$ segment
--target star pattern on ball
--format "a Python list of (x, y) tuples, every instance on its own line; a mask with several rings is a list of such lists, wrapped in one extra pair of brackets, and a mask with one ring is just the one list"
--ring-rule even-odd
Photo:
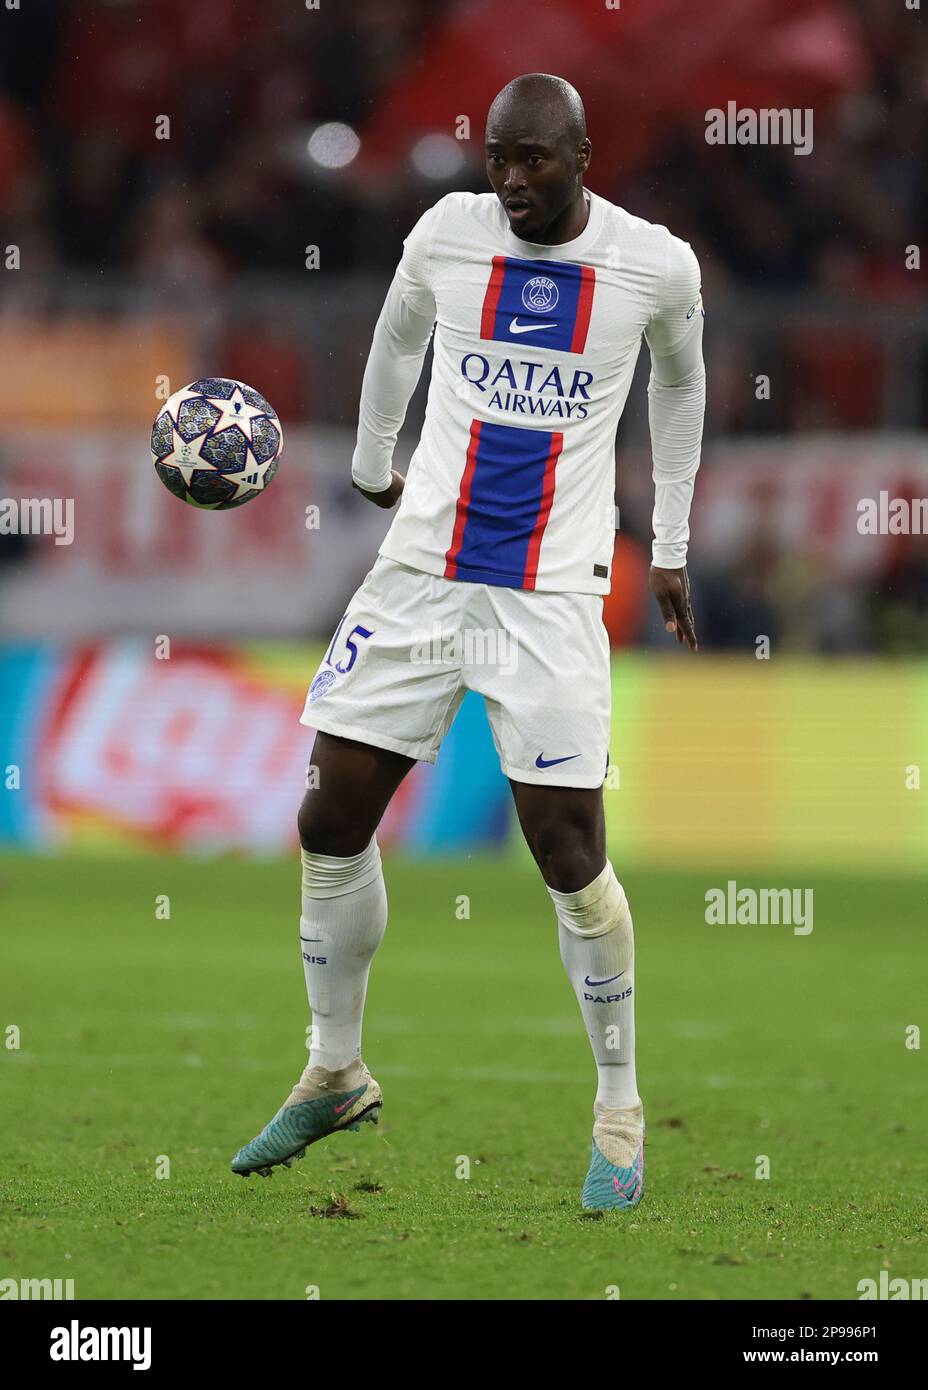
[(179, 434), (175, 423), (172, 429), (174, 449), (160, 460), (162, 465), (173, 466), (179, 470), (189, 491), (200, 502), (197, 492), (202, 490), (204, 496), (208, 495), (210, 483), (209, 474), (215, 475), (216, 501), (223, 501), (227, 506), (260, 486), (260, 475), (261, 471), (252, 458), (250, 466), (238, 471), (226, 471), (217, 468), (212, 460), (203, 456), (203, 449), (217, 432), (216, 428), (208, 430), (188, 441)]
[(203, 509), (225, 509), (237, 506), (259, 493), (274, 478), (282, 444), (282, 430), (275, 412), (252, 387), (227, 379), (211, 378), (196, 382), (172, 395), (156, 419), (152, 432), (152, 458), (162, 483), (180, 499)]
[(176, 466), (180, 469), (188, 483), (193, 469), (201, 467), (206, 468), (212, 467), (212, 464), (202, 458), (201, 450), (208, 437), (208, 431), (205, 431), (192, 440), (186, 441), (178, 432), (176, 422), (172, 421), (172, 451), (160, 460), (163, 464)]
[(228, 400), (212, 397), (208, 399), (220, 412), (220, 418), (213, 428), (217, 432), (231, 425), (238, 424), (243, 430), (247, 439), (251, 441), (251, 421), (256, 417), (267, 415), (266, 411), (248, 404), (238, 386)]

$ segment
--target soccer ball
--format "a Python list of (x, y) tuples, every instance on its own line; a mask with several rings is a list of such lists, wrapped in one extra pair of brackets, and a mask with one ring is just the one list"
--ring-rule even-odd
[(193, 506), (214, 510), (231, 509), (251, 500), (264, 490), (277, 471), (283, 440), (280, 421), (270, 404), (256, 390), (241, 382), (224, 378), (207, 378), (196, 381), (172, 394), (156, 417), (151, 434), (151, 454), (158, 477), (173, 494)]

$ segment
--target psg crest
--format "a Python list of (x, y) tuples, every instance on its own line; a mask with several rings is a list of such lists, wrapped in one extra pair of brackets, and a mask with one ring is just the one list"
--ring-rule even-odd
[(558, 288), (553, 280), (545, 276), (536, 276), (526, 281), (523, 287), (521, 296), (524, 307), (528, 310), (535, 313), (549, 313), (554, 310), (558, 302), (559, 296)]

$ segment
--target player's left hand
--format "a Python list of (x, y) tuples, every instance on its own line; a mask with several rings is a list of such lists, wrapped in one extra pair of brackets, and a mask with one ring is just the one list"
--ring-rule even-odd
[(667, 631), (675, 634), (679, 643), (685, 642), (694, 653), (698, 650), (686, 567), (679, 569), (662, 569), (652, 565), (649, 578), (650, 587), (659, 605)]

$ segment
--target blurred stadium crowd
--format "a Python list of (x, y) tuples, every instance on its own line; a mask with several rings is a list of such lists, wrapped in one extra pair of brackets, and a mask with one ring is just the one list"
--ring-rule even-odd
[[(370, 330), (404, 236), (420, 212), (450, 188), (485, 189), (481, 150), (485, 96), (469, 111), (468, 95), (491, 92), (533, 56), (533, 44), (500, 54), (496, 25), (520, 9), (492, 0), (476, 8), (449, 0), (323, 4), (312, 13), (292, 0), (34, 0), (4, 13), (0, 66), (0, 209), (5, 243), (23, 247), (21, 275), (6, 282), (5, 316), (12, 316), (188, 314), (205, 369), (258, 382), (285, 420), (352, 427)], [(928, 424), (928, 303), (923, 272), (906, 267), (905, 247), (925, 247), (928, 228), (928, 52), (922, 16), (882, 0), (799, 0), (785, 11), (758, 0), (736, 8), (742, 25), (756, 16), (769, 70), (782, 61), (784, 105), (815, 105), (815, 153), (799, 158), (789, 147), (707, 146), (702, 120), (667, 101), (650, 105), (644, 81), (632, 157), (625, 158), (623, 121), (603, 104), (610, 58), (588, 62), (594, 190), (691, 240), (704, 268), (710, 383), (705, 470), (713, 467), (713, 442), (820, 432), (915, 432)], [(927, 560), (924, 537), (899, 538), (862, 583), (823, 572), (812, 541), (788, 546), (765, 528), (761, 507), (738, 555), (699, 555), (705, 639), (713, 646), (741, 645), (753, 633), (775, 630), (795, 647), (901, 650), (926, 629)], [(642, 26), (635, 51), (685, 77), (698, 23), (703, 67), (712, 44), (725, 45), (731, 6), (718, 0), (684, 22), (680, 0), (654, 0), (652, 47)], [(471, 140), (454, 142), (447, 122), (423, 131), (406, 102), (467, 17), (487, 37), (469, 49), (452, 109), (471, 115)], [(617, 640), (649, 640), (644, 583), (648, 513), (634, 498), (622, 499), (625, 585), (609, 616)], [(552, 7), (566, 75), (582, 71), (592, 32), (583, 6)], [(704, 107), (753, 90), (721, 47), (718, 61), (729, 87), (693, 80), (693, 98)], [(619, 454), (647, 440), (641, 381), (619, 435)], [(321, 247), (323, 276), (306, 276), (306, 246)], [(812, 608), (808, 597), (823, 585), (843, 598)], [(153, 112), (170, 116), (170, 139), (155, 139)], [(772, 383), (769, 399), (758, 399), (753, 379), (762, 372)]]
[[(359, 182), (314, 181), (324, 171), (306, 158), (306, 140), (314, 125), (332, 120), (360, 126), (370, 115), (379, 92), (421, 43), (431, 17), (445, 8), (433, 0), (390, 0), (387, 4), (324, 5), (312, 15), (288, 0), (89, 0), (77, 7), (62, 0), (38, 0), (7, 20), (2, 57), (0, 208), (6, 226), (32, 248), (32, 262), (47, 272), (63, 266), (120, 269), (175, 284), (194, 277), (215, 285), (245, 271), (292, 272), (300, 267), (308, 227), (326, 250), (326, 268), (345, 271), (392, 264), (403, 233), (399, 210), (387, 223), (395, 235), (385, 236), (381, 201)], [(171, 114), (170, 138), (155, 140), (152, 112)], [(398, 183), (395, 195), (415, 208), (416, 192)]]
[[(363, 125), (381, 88), (415, 54), (431, 15), (447, 7), (427, 0), (390, 0), (384, 5), (323, 6), (312, 14), (288, 0), (91, 0), (76, 7), (62, 0), (39, 0), (5, 19), (6, 41), (0, 45), (0, 211), (7, 241), (27, 248), (19, 287), (23, 303), (56, 309), (81, 288), (99, 297), (81, 302), (116, 312), (186, 308), (229, 375), (262, 378), (282, 419), (346, 419), (355, 407), (372, 320), (363, 284), (357, 322), (347, 311), (334, 326), (337, 370), (326, 377), (318, 342), (319, 317), (311, 301), (327, 297), (338, 276), (373, 274), (380, 289), (401, 251), (402, 238), (425, 204), (421, 189), (399, 177), (378, 183), (336, 173), (307, 157), (307, 140), (321, 122)], [(323, 295), (308, 289), (303, 268), (307, 243), (322, 247)], [(155, 138), (154, 113), (170, 117), (169, 138)], [(243, 276), (263, 283), (243, 289)]]
[[(314, 227), (333, 270), (391, 269), (415, 209), (443, 191), (407, 166), (385, 191), (376, 179), (319, 180), (324, 171), (305, 155), (306, 136), (321, 122), (339, 121), (363, 132), (394, 82), (410, 69), (453, 4), (448, 0), (393, 0), (380, 4), (323, 5), (311, 17), (289, 0), (130, 0), (35, 0), (7, 18), (2, 56), (0, 209), (6, 228), (29, 244), (34, 265), (118, 268), (172, 280), (192, 275), (220, 280), (255, 269), (290, 272), (299, 264), (307, 226)], [(809, 288), (894, 300), (916, 292), (899, 254), (900, 224), (917, 234), (928, 226), (928, 81), (924, 32), (903, 8), (877, 0), (846, 0), (832, 9), (856, 37), (865, 62), (862, 82), (835, 102), (817, 136), (819, 156), (808, 164), (787, 149), (735, 147), (720, 177), (718, 153), (693, 125), (669, 130), (640, 173), (598, 191), (653, 220), (665, 220), (709, 254), (718, 277), (771, 290)], [(481, 111), (474, 111), (474, 152), (447, 186), (486, 189), (480, 158)], [(172, 114), (171, 139), (153, 139), (152, 110)], [(592, 111), (593, 147), (604, 112)]]

